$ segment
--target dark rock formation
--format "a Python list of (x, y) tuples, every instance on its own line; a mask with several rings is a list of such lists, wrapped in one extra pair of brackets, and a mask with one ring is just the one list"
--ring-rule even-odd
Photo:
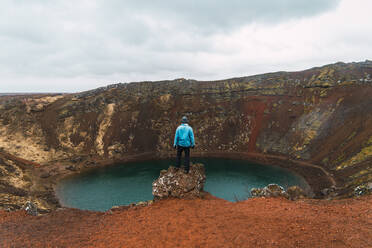
[(38, 214), (38, 210), (36, 205), (30, 201), (27, 201), (25, 205), (24, 204), (23, 208), (27, 213), (28, 214), (33, 216), (37, 216)]
[(356, 196), (360, 196), (368, 194), (371, 194), (372, 192), (372, 182), (362, 185), (357, 186), (354, 190), (354, 195)]
[(68, 165), (70, 166), (66, 166), (65, 169), (68, 170), (73, 171), (77, 171), (76, 167), (72, 165)]
[(321, 192), (324, 196), (324, 197), (328, 198), (332, 198), (336, 196), (337, 195), (336, 188), (335, 186), (331, 186), (330, 188), (325, 188), (321, 190)]
[(307, 196), (307, 195), (302, 188), (301, 188), (297, 186), (291, 186), (286, 190), (287, 198), (290, 200), (296, 200), (304, 198), (308, 197)]
[(154, 199), (161, 199), (170, 197), (181, 198), (189, 198), (202, 197), (204, 194), (203, 189), (206, 179), (204, 166), (201, 164), (191, 164), (189, 173), (187, 173), (182, 169), (171, 166), (166, 170), (162, 170), (158, 179), (155, 180), (152, 185), (152, 194), (154, 195)]
[(306, 197), (306, 193), (299, 187), (297, 186), (293, 186), (289, 187), (285, 192), (284, 188), (276, 184), (269, 184), (269, 185), (263, 188), (253, 188), (251, 189), (251, 193), (252, 197), (283, 197), (292, 200), (296, 200), (301, 199)]
[(283, 187), (280, 186), (276, 184), (269, 184), (269, 185), (263, 188), (253, 188), (251, 189), (251, 193), (252, 197), (286, 197), (286, 193)]

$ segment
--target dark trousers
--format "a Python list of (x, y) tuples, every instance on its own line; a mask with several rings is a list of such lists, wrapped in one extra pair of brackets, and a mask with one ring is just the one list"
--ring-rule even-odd
[(177, 162), (176, 166), (179, 168), (180, 168), (181, 162), (182, 153), (184, 150), (185, 155), (184, 168), (187, 173), (189, 172), (189, 168), (190, 168), (189, 164), (190, 160), (190, 147), (187, 147), (177, 146)]

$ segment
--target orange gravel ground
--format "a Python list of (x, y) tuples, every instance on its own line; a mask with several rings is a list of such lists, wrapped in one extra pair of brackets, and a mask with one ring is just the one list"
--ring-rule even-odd
[(366, 196), (358, 199), (336, 200), (332, 201), (322, 200), (308, 200), (293, 202), (283, 199), (273, 198), (269, 199), (261, 198), (250, 199), (242, 202), (233, 203), (210, 196), (205, 199), (185, 200), (172, 199), (156, 202), (150, 206), (119, 210), (112, 212), (101, 213), (71, 209), (65, 209), (41, 216), (30, 216), (21, 211), (11, 213), (0, 211), (0, 247), (7, 247), (253, 247), (257, 248), (266, 247), (309, 247), (313, 248), (324, 247), (354, 247), (358, 248), (367, 247), (372, 247), (372, 196)]

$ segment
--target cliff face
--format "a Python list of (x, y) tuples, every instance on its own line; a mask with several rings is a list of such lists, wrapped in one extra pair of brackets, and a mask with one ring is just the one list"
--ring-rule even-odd
[(372, 61), (365, 62), (345, 64), (340, 63), (298, 72), (280, 72), (219, 81), (208, 82), (180, 79), (172, 81), (132, 83), (114, 85), (86, 92), (65, 95), (0, 97), (0, 147), (7, 153), (42, 165), (36, 171), (53, 175), (64, 173), (66, 165), (76, 164), (68, 169), (78, 170), (83, 167), (92, 167), (98, 161), (106, 163), (136, 159), (166, 157), (174, 153), (173, 146), (174, 132), (183, 115), (187, 115), (194, 130), (196, 138), (195, 156), (220, 156), (243, 157), (254, 160), (271, 159), (284, 166), (296, 168), (303, 175), (309, 174), (300, 166), (316, 169), (307, 176), (312, 178), (314, 186), (318, 177), (328, 177), (330, 182), (321, 184), (316, 190), (318, 195), (321, 189), (335, 184), (340, 194), (349, 194), (354, 187), (372, 180)]

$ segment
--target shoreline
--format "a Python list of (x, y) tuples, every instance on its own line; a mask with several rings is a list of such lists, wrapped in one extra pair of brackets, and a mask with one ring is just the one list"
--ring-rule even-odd
[[(335, 179), (327, 172), (324, 169), (317, 165), (302, 161), (298, 161), (282, 156), (257, 153), (233, 152), (191, 152), (191, 158), (219, 158), (245, 160), (245, 161), (258, 164), (265, 166), (266, 165), (275, 166), (286, 169), (304, 179), (313, 194), (312, 198), (321, 199), (323, 195), (321, 192), (322, 189), (336, 186)], [(44, 183), (49, 183), (53, 188), (53, 194), (60, 204), (55, 207), (64, 207), (59, 198), (57, 192), (57, 186), (60, 181), (67, 177), (76, 175), (85, 172), (99, 168), (102, 168), (130, 162), (140, 162), (154, 160), (170, 159), (175, 157), (173, 152), (167, 152), (157, 156), (153, 153), (145, 153), (127, 156), (119, 159), (105, 159), (92, 157), (90, 160), (81, 162), (75, 171), (71, 171), (66, 169), (61, 173), (55, 175), (49, 178), (39, 180), (44, 180)], [(92, 160), (96, 161), (94, 166), (87, 166), (86, 163)], [(72, 160), (75, 158), (70, 158), (67, 160)], [(50, 166), (42, 166), (45, 168)], [(48, 168), (52, 170), (54, 168)]]
[[(50, 212), (64, 206), (58, 195), (57, 186), (60, 181), (66, 177), (76, 175), (87, 171), (129, 162), (137, 162), (153, 160), (171, 159), (176, 157), (174, 151), (156, 152), (149, 152), (124, 156), (112, 159), (99, 156), (97, 154), (83, 155), (78, 155), (61, 160), (51, 161), (41, 165), (27, 160), (16, 157), (2, 150), (1, 155), (19, 164), (30, 176), (33, 187), (26, 189), (29, 199), (36, 200), (36, 202), (43, 202), (40, 206), (42, 212)], [(284, 156), (268, 154), (247, 152), (217, 151), (202, 152), (198, 151), (191, 151), (191, 158), (220, 158), (244, 160), (248, 162), (264, 165), (276, 166), (286, 169), (299, 176), (305, 181), (309, 188), (310, 193), (309, 197), (319, 199), (327, 197), (322, 194), (322, 190), (332, 187), (337, 189), (336, 181), (334, 177), (323, 168), (318, 165), (305, 161), (295, 160)], [(21, 209), (24, 203), (15, 203), (18, 207), (12, 209)]]

